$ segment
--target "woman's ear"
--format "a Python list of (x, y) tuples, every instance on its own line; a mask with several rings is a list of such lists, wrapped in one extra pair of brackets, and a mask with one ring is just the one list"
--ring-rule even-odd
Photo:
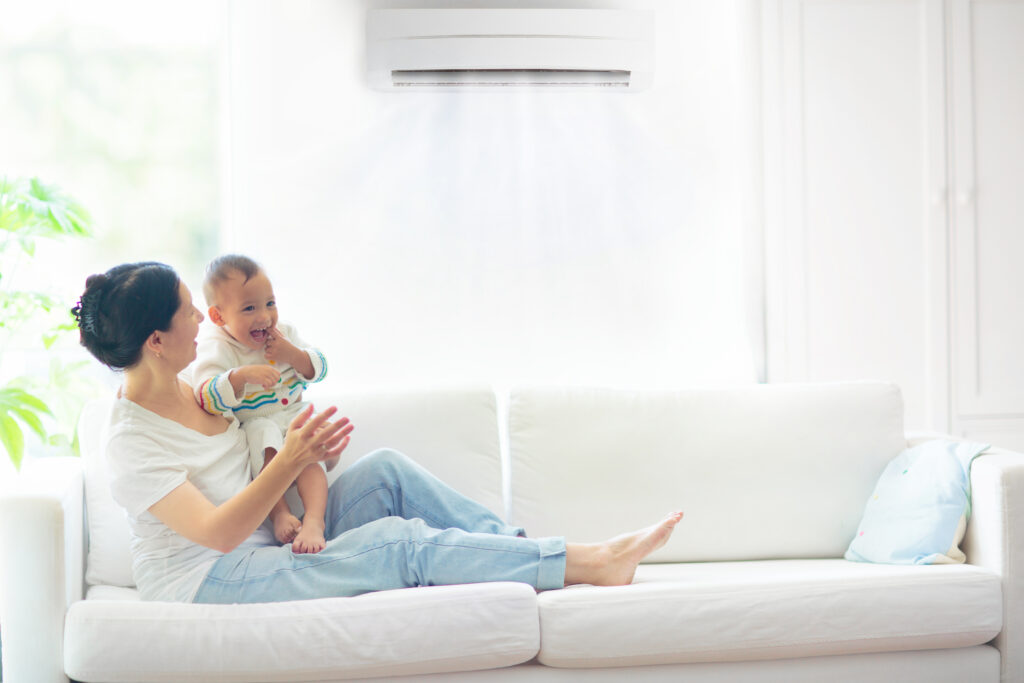
[(216, 306), (211, 306), (208, 310), (208, 316), (211, 321), (218, 326), (224, 326), (225, 322), (219, 310)]
[(162, 339), (160, 331), (154, 331), (147, 339), (144, 345), (144, 348), (150, 351), (159, 358), (162, 356)]

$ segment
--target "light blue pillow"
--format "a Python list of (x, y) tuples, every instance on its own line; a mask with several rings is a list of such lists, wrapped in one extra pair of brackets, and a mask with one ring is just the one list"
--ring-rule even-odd
[(962, 563), (966, 558), (959, 548), (970, 513), (970, 469), (973, 459), (988, 448), (987, 444), (951, 441), (938, 439), (925, 442), (905, 450), (886, 466), (867, 505), (856, 534), (845, 554), (846, 560), (893, 564), (921, 564)]

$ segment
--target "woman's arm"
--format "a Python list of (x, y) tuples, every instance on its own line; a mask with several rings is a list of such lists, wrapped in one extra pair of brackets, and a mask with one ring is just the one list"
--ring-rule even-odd
[(214, 505), (190, 482), (186, 481), (149, 508), (151, 513), (175, 532), (194, 542), (225, 553), (234, 549), (254, 532), (305, 466), (339, 455), (348, 444), (353, 427), (347, 417), (331, 423), (327, 420), (337, 411), (333, 406), (311, 419), (312, 405), (292, 420), (282, 449), (253, 481), (240, 492), (219, 506)]

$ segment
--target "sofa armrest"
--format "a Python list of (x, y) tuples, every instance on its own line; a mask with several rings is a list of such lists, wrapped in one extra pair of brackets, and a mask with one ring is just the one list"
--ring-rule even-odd
[(1001, 654), (1003, 681), (1024, 680), (1024, 612), (1018, 608), (1024, 601), (1024, 454), (993, 447), (974, 460), (971, 471), (972, 495), (972, 513), (962, 545), (969, 563), (988, 568), (1002, 577), (1003, 627), (994, 642)]
[(66, 682), (63, 665), (63, 641), (64, 619), (68, 604), (82, 598), (84, 529), (83, 522), (83, 480), (80, 460), (71, 456), (27, 460), (13, 485), (0, 494), (0, 628), (3, 645), (3, 679)]

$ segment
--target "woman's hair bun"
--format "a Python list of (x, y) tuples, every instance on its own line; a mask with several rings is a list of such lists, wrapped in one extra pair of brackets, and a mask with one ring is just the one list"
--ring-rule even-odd
[(98, 273), (89, 276), (86, 280), (86, 291), (96, 288), (101, 288), (105, 286), (109, 280), (109, 279), (105, 273)]
[(86, 281), (86, 288), (77, 304), (71, 311), (80, 330), (93, 334), (98, 334), (96, 317), (102, 304), (102, 298), (109, 280), (105, 273), (89, 275)]

